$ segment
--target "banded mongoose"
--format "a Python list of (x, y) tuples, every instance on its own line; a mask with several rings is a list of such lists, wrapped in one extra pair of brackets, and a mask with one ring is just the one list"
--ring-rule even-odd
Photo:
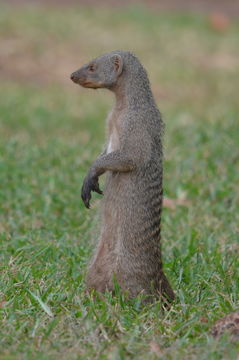
[(163, 165), (162, 140), (163, 123), (152, 93), (147, 73), (135, 55), (127, 51), (115, 51), (98, 57), (71, 74), (72, 81), (86, 88), (106, 88), (114, 92), (116, 99), (116, 103), (107, 120), (108, 134), (107, 145), (103, 153), (96, 159), (84, 180), (82, 188), (82, 198), (85, 205), (89, 209), (92, 191), (102, 194), (98, 181), (99, 177), (106, 172), (106, 181), (101, 209), (101, 230), (97, 250), (89, 267), (86, 280), (88, 289), (94, 289), (99, 292), (114, 291), (114, 277), (122, 290), (127, 293), (130, 298), (142, 293), (148, 299), (162, 296), (170, 300), (174, 299), (174, 293), (163, 271), (160, 242), (160, 227), (163, 191), (162, 187)]

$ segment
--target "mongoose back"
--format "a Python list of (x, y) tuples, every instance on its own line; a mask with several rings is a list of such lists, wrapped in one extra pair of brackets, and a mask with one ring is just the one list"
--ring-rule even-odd
[(82, 199), (89, 209), (92, 190), (101, 194), (98, 181), (99, 176), (106, 172), (106, 180), (101, 210), (101, 230), (97, 249), (88, 270), (87, 279), (87, 288), (101, 292), (114, 291), (114, 277), (123, 291), (127, 292), (129, 297), (134, 297), (141, 293), (148, 299), (161, 296), (171, 301), (174, 297), (174, 293), (163, 271), (160, 242), (160, 228), (163, 190), (162, 185), (163, 165), (162, 138), (163, 124), (160, 113), (155, 103), (146, 71), (135, 55), (127, 51), (115, 51), (94, 59), (71, 75), (71, 79), (76, 83), (87, 88), (106, 88), (114, 92), (116, 99), (116, 103), (107, 120), (108, 135), (106, 148), (100, 156), (96, 159), (85, 178), (82, 188)]

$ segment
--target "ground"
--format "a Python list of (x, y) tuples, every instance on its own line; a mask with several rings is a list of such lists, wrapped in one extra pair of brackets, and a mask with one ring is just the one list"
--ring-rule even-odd
[(101, 1), (93, 0), (8, 0), (8, 3), (20, 6), (27, 3), (39, 5), (39, 4), (68, 7), (70, 5), (90, 6), (105, 7), (117, 7), (137, 6), (142, 5), (149, 8), (154, 9), (158, 11), (167, 11), (196, 12), (209, 13), (211, 12), (222, 13), (228, 16), (235, 17), (239, 17), (239, 2), (235, 0), (167, 0), (168, 1), (160, 0), (99, 0)]
[[(1, 78), (0, 97), (0, 249), (0, 359), (159, 359), (237, 359), (239, 348), (227, 335), (216, 341), (210, 334), (210, 327), (216, 320), (239, 307), (238, 255), (239, 213), (238, 163), (239, 159), (238, 140), (238, 94), (239, 56), (238, 39), (239, 23), (235, 17), (219, 28), (208, 14), (157, 12), (141, 7), (110, 8), (29, 6), (13, 7), (1, 4), (0, 13), (0, 74)], [(104, 145), (104, 120), (113, 102), (110, 92), (81, 89), (69, 80), (70, 73), (93, 57), (114, 49), (128, 49), (136, 53), (148, 71), (155, 98), (162, 112), (166, 126), (164, 143), (165, 161), (164, 189), (166, 194), (178, 207), (164, 209), (162, 223), (162, 246), (165, 270), (178, 297), (169, 310), (163, 311), (160, 302), (142, 308), (138, 299), (129, 304), (119, 291), (114, 299), (107, 293), (104, 299), (89, 297), (85, 292), (85, 270), (97, 240), (98, 228), (97, 210), (100, 204), (100, 196), (94, 196), (94, 208), (90, 211), (85, 209), (80, 199), (80, 189), (85, 173)]]

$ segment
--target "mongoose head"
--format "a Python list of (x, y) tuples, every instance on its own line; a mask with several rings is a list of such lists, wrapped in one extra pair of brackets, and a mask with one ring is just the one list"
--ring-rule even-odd
[(100, 88), (112, 88), (116, 83), (123, 70), (123, 60), (120, 54), (112, 52), (113, 53), (106, 54), (98, 57), (71, 74), (71, 80), (77, 84), (87, 88), (91, 88), (95, 89)]

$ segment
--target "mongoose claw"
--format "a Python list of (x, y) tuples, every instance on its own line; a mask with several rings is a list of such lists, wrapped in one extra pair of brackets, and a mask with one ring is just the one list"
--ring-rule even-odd
[(81, 197), (87, 209), (88, 208), (89, 210), (90, 206), (91, 192), (92, 191), (96, 192), (102, 195), (104, 193), (99, 189), (98, 177), (92, 177), (88, 175), (85, 179), (82, 188), (81, 193)]
[(103, 195), (103, 191), (102, 190), (101, 191), (99, 187), (98, 180), (94, 187), (93, 189), (92, 187), (92, 191), (96, 192), (101, 195)]
[(89, 210), (90, 206), (90, 202), (89, 204), (91, 198), (91, 194), (90, 191), (83, 186), (82, 189), (81, 193), (81, 197), (87, 209), (88, 208)]

